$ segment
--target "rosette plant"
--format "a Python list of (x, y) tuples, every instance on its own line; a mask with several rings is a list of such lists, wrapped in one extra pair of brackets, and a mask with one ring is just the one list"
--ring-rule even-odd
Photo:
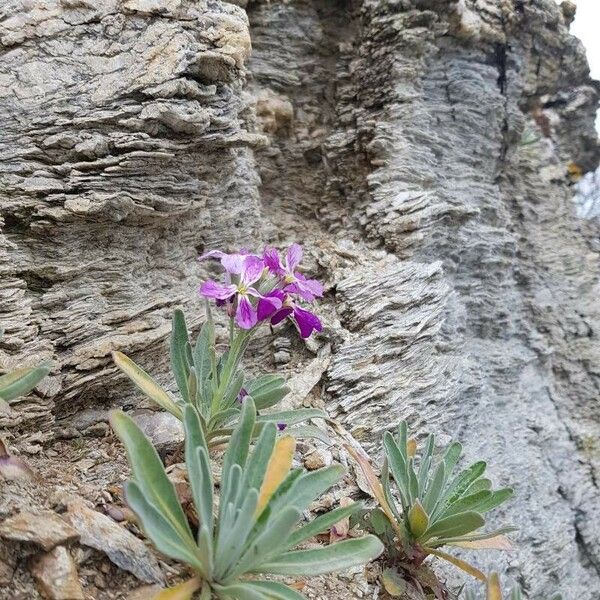
[(228, 254), (218, 251), (212, 251), (202, 256), (199, 260), (219, 260), (224, 270), (224, 280), (220, 282), (209, 280), (202, 284), (199, 291), (207, 300), (214, 300), (219, 308), (223, 309), (229, 319), (229, 343), (226, 351), (220, 355), (216, 349), (215, 328), (210, 308), (207, 302), (207, 318), (193, 346), (190, 340), (184, 316), (179, 309), (173, 315), (170, 348), (171, 368), (180, 393), (175, 400), (141, 368), (121, 352), (113, 352), (113, 361), (144, 393), (161, 407), (182, 420), (184, 406), (190, 404), (196, 408), (209, 447), (227, 442), (245, 400), (252, 398), (259, 413), (254, 435), (258, 435), (265, 422), (275, 422), (281, 430), (298, 437), (319, 437), (327, 441), (327, 436), (317, 427), (301, 424), (312, 418), (326, 418), (325, 412), (315, 409), (304, 409), (277, 412), (269, 411), (290, 391), (282, 377), (268, 374), (247, 380), (241, 366), (243, 357), (253, 334), (261, 324), (268, 322), (275, 325), (286, 319), (293, 320), (304, 338), (321, 329), (321, 323), (316, 315), (302, 307), (300, 303), (311, 303), (324, 292), (321, 283), (306, 278), (297, 270), (302, 254), (301, 246), (293, 245), (282, 262), (275, 250), (267, 248), (262, 257), (246, 253)]
[[(363, 517), (367, 527), (379, 535), (385, 544), (392, 568), (399, 566), (410, 575), (419, 575), (419, 567), (430, 554), (448, 561), (484, 582), (487, 576), (467, 562), (441, 550), (445, 546), (473, 549), (510, 549), (510, 544), (504, 534), (515, 529), (509, 527), (491, 531), (484, 531), (486, 513), (508, 500), (514, 494), (511, 488), (492, 490), (492, 482), (484, 476), (487, 464), (481, 460), (455, 474), (455, 468), (463, 451), (459, 442), (452, 442), (438, 460), (434, 460), (434, 435), (427, 436), (424, 450), (419, 458), (416, 454), (416, 442), (408, 437), (407, 423), (401, 422), (396, 438), (388, 431), (384, 436), (385, 459), (380, 480), (367, 459), (352, 449), (348, 449), (360, 466), (380, 507), (366, 513)], [(395, 483), (395, 497), (391, 485), (392, 478)], [(430, 587), (435, 591), (436, 585)]]
[[(492, 573), (488, 578), (486, 584), (486, 600), (503, 600), (504, 596), (503, 596), (499, 579), (497, 573)], [(506, 600), (524, 600), (524, 597), (519, 586), (514, 586), (510, 595), (506, 597)], [(467, 590), (464, 595), (464, 600), (475, 600), (478, 598), (472, 590)], [(561, 594), (555, 594), (548, 600), (561, 600)]]
[(215, 508), (215, 491), (210, 467), (208, 446), (199, 415), (191, 403), (182, 408), (185, 431), (185, 458), (192, 495), (199, 523), (197, 532), (193, 532), (178, 500), (175, 491), (153, 446), (131, 419), (119, 410), (111, 415), (112, 426), (125, 445), (132, 471), (132, 478), (125, 486), (126, 499), (144, 531), (160, 552), (191, 567), (197, 575), (180, 585), (160, 593), (157, 598), (190, 598), (198, 590), (202, 600), (217, 598), (225, 600), (296, 600), (304, 597), (281, 582), (272, 580), (273, 575), (297, 576), (321, 574), (362, 564), (377, 557), (384, 550), (381, 541), (370, 535), (315, 548), (293, 550), (299, 545), (357, 511), (359, 504), (338, 508), (307, 523), (298, 524), (311, 503), (344, 475), (340, 464), (310, 472), (291, 468), (296, 440), (288, 434), (277, 438), (275, 423), (268, 423), (263, 427), (251, 453), (250, 447), (256, 416), (253, 399), (247, 399), (223, 460), (218, 508)]
[[(17, 399), (27, 394), (33, 390), (43, 378), (47, 376), (51, 369), (51, 365), (43, 364), (39, 366), (19, 368), (0, 376), (0, 410), (4, 411), (8, 411), (10, 407), (9, 405)], [(0, 331), (0, 339), (4, 333)]]

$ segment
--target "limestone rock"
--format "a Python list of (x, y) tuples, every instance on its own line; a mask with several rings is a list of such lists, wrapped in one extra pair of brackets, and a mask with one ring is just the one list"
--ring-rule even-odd
[(164, 453), (175, 449), (182, 444), (184, 437), (183, 425), (180, 420), (170, 413), (159, 411), (155, 412), (149, 411), (135, 411), (131, 416), (139, 427), (149, 438), (159, 453)]
[(31, 572), (37, 583), (41, 593), (50, 600), (83, 600), (84, 596), (75, 564), (68, 550), (63, 546), (57, 546), (52, 550), (34, 557), (30, 567)]
[(163, 576), (156, 559), (143, 542), (123, 527), (119, 525), (109, 517), (89, 508), (82, 500), (72, 500), (69, 504), (65, 519), (80, 534), (80, 543), (95, 549), (106, 554), (115, 565), (130, 572), (142, 581), (149, 583), (162, 583)]
[(79, 536), (78, 532), (64, 521), (55, 513), (50, 510), (38, 513), (22, 512), (6, 519), (0, 524), (0, 537), (14, 541), (34, 543), (43, 549), (49, 551), (59, 544), (65, 544), (77, 540)]
[(333, 460), (330, 452), (323, 450), (314, 450), (304, 457), (304, 465), (306, 469), (310, 471), (319, 469), (331, 465)]
[[(384, 432), (407, 418), (412, 429), (461, 438), (469, 460), (485, 458), (497, 483), (516, 487), (516, 499), (498, 514), (498, 524), (511, 521), (521, 528), (512, 556), (481, 555), (479, 565), (519, 579), (534, 600), (549, 597), (559, 581), (564, 596), (594, 600), (600, 595), (600, 535), (598, 365), (600, 359), (598, 222), (581, 222), (574, 214), (569, 169), (594, 170), (599, 160), (594, 121), (599, 86), (591, 80), (583, 46), (567, 32), (573, 6), (553, 0), (508, 1), (356, 0), (341, 5), (314, 0), (245, 3), (198, 0), (9, 0), (0, 6), (0, 318), (6, 333), (0, 346), (1, 367), (48, 358), (57, 366), (45, 388), (19, 404), (15, 417), (1, 423), (51, 445), (58, 420), (67, 432), (79, 409), (138, 408), (146, 401), (110, 361), (112, 349), (127, 353), (170, 392), (175, 392), (166, 349), (173, 308), (186, 308), (189, 326), (196, 331), (204, 316), (195, 289), (212, 267), (194, 260), (203, 250), (301, 242), (306, 247), (306, 273), (326, 281), (327, 298), (317, 307), (327, 327), (318, 341), (332, 345), (328, 364), (319, 361), (299, 390), (318, 390), (327, 410), (376, 455)], [(277, 331), (293, 341), (278, 349), (277, 363), (292, 371), (314, 350), (297, 342), (292, 328)], [(266, 331), (249, 354), (250, 369), (263, 370), (270, 338)], [(337, 582), (328, 592), (343, 599), (348, 582)]]

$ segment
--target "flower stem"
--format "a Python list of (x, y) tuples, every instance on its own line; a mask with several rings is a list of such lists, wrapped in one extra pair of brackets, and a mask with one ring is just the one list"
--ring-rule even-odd
[(251, 332), (247, 330), (240, 330), (236, 336), (234, 332), (225, 363), (222, 370), (219, 384), (213, 396), (211, 407), (211, 417), (215, 415), (221, 408), (221, 404), (223, 397), (229, 386), (230, 380), (235, 373), (249, 342)]

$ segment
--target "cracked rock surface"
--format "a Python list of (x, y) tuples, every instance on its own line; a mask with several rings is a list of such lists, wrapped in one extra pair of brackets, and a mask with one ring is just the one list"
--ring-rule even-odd
[[(198, 0), (9, 0), (0, 6), (0, 323), (6, 332), (0, 343), (0, 366), (5, 369), (50, 358), (56, 366), (34, 395), (16, 404), (10, 418), (0, 414), (2, 433), (16, 449), (50, 461), (62, 430), (87, 438), (76, 418), (114, 407), (149, 408), (111, 364), (110, 351), (123, 350), (172, 391), (166, 347), (172, 309), (183, 306), (194, 329), (204, 317), (195, 289), (208, 268), (194, 260), (204, 249), (304, 243), (308, 272), (326, 282), (326, 299), (320, 306), (325, 335), (303, 348), (289, 329), (256, 339), (256, 357), (295, 376), (320, 345), (332, 344), (324, 377), (310, 386), (330, 413), (375, 455), (383, 432), (405, 418), (413, 428), (463, 440), (468, 459), (484, 458), (499, 485), (513, 484), (517, 498), (499, 512), (497, 522), (518, 525), (513, 554), (479, 554), (476, 563), (520, 582), (531, 600), (544, 600), (560, 590), (565, 599), (594, 600), (600, 596), (600, 343), (598, 225), (576, 219), (568, 170), (571, 163), (586, 171), (596, 167), (599, 155), (594, 120), (599, 88), (590, 78), (583, 46), (567, 32), (572, 15), (551, 0), (353, 0), (290, 0), (285, 2)], [(0, 486), (0, 516), (7, 519), (18, 501), (3, 499)], [(71, 557), (59, 548), (52, 560)], [(89, 485), (105, 481), (103, 470)]]

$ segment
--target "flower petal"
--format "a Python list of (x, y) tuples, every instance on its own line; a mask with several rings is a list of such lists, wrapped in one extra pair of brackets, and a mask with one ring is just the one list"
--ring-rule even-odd
[(311, 335), (313, 331), (322, 331), (322, 324), (318, 317), (309, 311), (308, 311), (296, 306), (293, 310), (295, 320), (298, 325), (300, 332), (302, 338), (307, 338)]
[(288, 250), (286, 254), (286, 265), (288, 273), (293, 273), (296, 268), (302, 259), (303, 255), (303, 251), (302, 247), (298, 244), (292, 244)]
[(224, 285), (212, 280), (208, 280), (203, 282), (199, 289), (199, 293), (204, 297), (219, 300), (226, 300), (235, 294), (237, 289), (235, 285)]
[(245, 256), (241, 273), (241, 280), (243, 284), (250, 285), (256, 282), (261, 276), (265, 266), (263, 260), (253, 255)]
[(257, 322), (257, 317), (256, 310), (245, 296), (241, 296), (239, 299), (235, 320), (238, 326), (243, 329), (251, 329)]
[(227, 255), (223, 252), (219, 250), (212, 250), (210, 251), (205, 253), (198, 258), (198, 261), (202, 261), (210, 259), (221, 259)]
[(282, 321), (293, 313), (293, 309), (290, 307), (284, 307), (276, 312), (271, 318), (271, 324), (276, 325)]
[(285, 287), (285, 291), (299, 295), (300, 297), (309, 302), (313, 302), (316, 297), (322, 297), (324, 289), (322, 284), (318, 281), (313, 279), (307, 279), (300, 273), (295, 273), (296, 281), (293, 283)]
[(237, 253), (235, 254), (225, 254), (221, 259), (221, 263), (227, 272), (231, 274), (238, 275), (243, 271), (245, 261), (248, 256), (241, 254)]
[(263, 254), (263, 258), (265, 266), (274, 274), (278, 275), (282, 275), (284, 271), (279, 255), (276, 249), (271, 247), (266, 247)]
[(265, 320), (270, 317), (278, 310), (282, 307), (282, 300), (271, 292), (268, 294), (259, 298), (257, 309), (257, 316), (259, 321)]

